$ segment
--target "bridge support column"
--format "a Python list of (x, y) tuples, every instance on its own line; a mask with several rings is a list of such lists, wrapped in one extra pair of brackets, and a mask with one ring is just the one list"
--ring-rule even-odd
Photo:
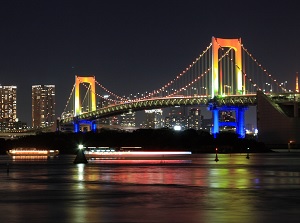
[(246, 133), (245, 132), (245, 110), (247, 110), (247, 107), (243, 107), (245, 106), (241, 107), (237, 107), (236, 110), (236, 119), (237, 123), (236, 132), (238, 134), (239, 138), (245, 138)]
[[(245, 134), (246, 135), (244, 126), (245, 120), (245, 110), (249, 109), (248, 108), (247, 106), (226, 106), (218, 107), (215, 105), (210, 105), (208, 109), (212, 111), (213, 119), (213, 124), (211, 132), (214, 137), (215, 138), (216, 138), (218, 133), (219, 133), (219, 127), (222, 126), (231, 126), (236, 128), (236, 135), (237, 133), (239, 138), (245, 138)], [(234, 122), (220, 122), (219, 117), (219, 111), (235, 111), (236, 115), (236, 121)]]
[(219, 110), (218, 108), (214, 108), (212, 109), (213, 117), (213, 123), (212, 130), (212, 134), (214, 137), (215, 138), (216, 138), (218, 133), (219, 133)]
[(97, 122), (96, 124), (93, 120), (91, 123), (91, 127), (90, 127), (92, 132), (96, 132), (97, 130)]
[(74, 128), (74, 132), (76, 133), (80, 131), (80, 123), (78, 121), (74, 120), (73, 123)]

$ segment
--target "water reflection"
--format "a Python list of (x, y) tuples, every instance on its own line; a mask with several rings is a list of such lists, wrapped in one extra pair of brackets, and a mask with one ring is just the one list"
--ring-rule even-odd
[(27, 156), (22, 156), (18, 155), (20, 156), (12, 156), (12, 160), (16, 161), (21, 160), (47, 160), (48, 158), (48, 156), (33, 156), (25, 155)]
[[(284, 156), (264, 154), (258, 155), (251, 155), (251, 159), (246, 159), (244, 154), (237, 155), (219, 154), (219, 162), (214, 161), (214, 154), (207, 154), (191, 157), (190, 162), (156, 163), (160, 160), (139, 161), (133, 160), (128, 163), (128, 160), (115, 163), (93, 161), (86, 164), (73, 164), (74, 156), (66, 157), (62, 156), (57, 159), (42, 161), (37, 160), (21, 162), (0, 157), (1, 170), (0, 175), (0, 213), (0, 222), (148, 222), (281, 222), (288, 216), (291, 223), (298, 220), (298, 210), (300, 202), (300, 156)], [(10, 160), (10, 173), (6, 174), (6, 164)]]
[(79, 182), (78, 183), (77, 185), (78, 189), (83, 189), (85, 188), (84, 184), (85, 176), (84, 178), (85, 172), (85, 164), (76, 164), (76, 165), (78, 169), (78, 175), (74, 175), (75, 179)]
[(150, 165), (155, 165), (174, 164), (185, 164), (192, 163), (192, 161), (188, 159), (95, 159), (93, 160), (89, 160), (90, 162), (102, 164), (122, 164), (122, 165), (127, 164), (131, 164)]

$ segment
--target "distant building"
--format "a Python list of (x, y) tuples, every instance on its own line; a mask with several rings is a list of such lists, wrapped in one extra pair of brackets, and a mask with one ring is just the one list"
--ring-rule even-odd
[(121, 114), (120, 117), (120, 125), (123, 127), (135, 127), (136, 125), (136, 123), (135, 112), (132, 112), (131, 110), (127, 113)]
[(35, 128), (41, 128), (54, 125), (56, 121), (55, 116), (55, 86), (53, 85), (36, 85), (32, 86), (32, 127)]
[(119, 117), (117, 116), (111, 116), (113, 117), (109, 117), (109, 125), (119, 125)]
[(169, 117), (165, 117), (164, 122), (164, 127), (167, 128), (172, 128), (172, 122), (171, 117), (167, 116)]
[(148, 128), (150, 128), (155, 129), (164, 127), (163, 126), (163, 120), (162, 116), (163, 112), (162, 109), (153, 109), (149, 110), (145, 110), (146, 117), (145, 126), (143, 127)]
[(250, 132), (254, 132), (255, 128), (254, 130), (254, 125), (250, 123), (247, 123), (245, 127), (246, 129), (246, 131)]
[[(219, 131), (229, 131), (234, 132), (236, 131), (236, 127), (231, 125), (234, 123), (234, 124), (236, 123), (236, 119), (234, 115), (234, 112), (232, 111), (220, 111), (219, 120), (220, 122), (224, 122), (225, 124), (224, 126), (220, 127)], [(228, 122), (228, 126), (227, 124)]]
[[(106, 117), (102, 118), (97, 121), (97, 124), (108, 125), (112, 126), (113, 125), (119, 125), (119, 117), (117, 116), (112, 116), (110, 117)], [(111, 102), (109, 99), (110, 95), (103, 95), (99, 100), (97, 103), (97, 109), (103, 108), (108, 106), (112, 103)]]
[(202, 122), (201, 129), (205, 131), (207, 131), (211, 133), (211, 131), (213, 120), (214, 119), (211, 118), (207, 119), (203, 119)]
[(184, 130), (188, 128), (188, 125), (186, 115), (186, 108), (183, 106), (174, 106), (176, 107), (171, 107), (169, 113), (167, 117), (165, 117), (165, 127), (170, 128), (179, 128), (182, 130)]
[(17, 130), (22, 130), (27, 129), (27, 123), (25, 122), (20, 121), (17, 119), (15, 123), (14, 121), (14, 129)]
[(104, 125), (112, 126), (116, 126), (119, 125), (119, 116), (113, 116), (109, 117), (101, 118), (97, 120), (97, 124)]
[(199, 130), (201, 127), (202, 122), (203, 118), (203, 116), (201, 114), (201, 110), (198, 108), (192, 108), (189, 110), (188, 123), (188, 128), (191, 129)]
[(234, 115), (232, 111), (220, 111), (220, 121), (223, 122), (235, 122), (236, 120)]
[(0, 93), (1, 97), (0, 106), (0, 131), (10, 130), (14, 129), (16, 120), (17, 120), (17, 87), (15, 86), (0, 86)]

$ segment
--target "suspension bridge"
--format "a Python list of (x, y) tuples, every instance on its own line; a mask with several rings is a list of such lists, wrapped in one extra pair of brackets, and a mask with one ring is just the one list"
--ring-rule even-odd
[[(96, 130), (96, 120), (106, 117), (117, 115), (131, 111), (187, 105), (205, 105), (212, 112), (213, 120), (211, 133), (215, 136), (219, 131), (220, 126), (229, 125), (234, 126), (240, 138), (245, 138), (244, 118), (248, 106), (257, 105), (257, 92), (260, 92), (267, 96), (276, 103), (295, 100), (295, 93), (287, 90), (284, 82), (277, 81), (242, 44), (241, 38), (233, 39), (228, 39), (212, 37), (211, 43), (207, 47), (196, 59), (179, 74), (167, 83), (163, 84), (160, 88), (152, 90), (142, 94), (130, 94), (130, 96), (120, 96), (109, 90), (96, 80), (94, 76), (75, 76), (75, 82), (71, 91), (70, 95), (60, 119), (60, 125), (73, 124), (74, 133), (80, 131), (80, 125), (85, 124), (89, 124), (91, 131)], [(236, 115), (236, 122), (230, 123), (224, 123), (219, 121), (219, 111), (234, 111)]]

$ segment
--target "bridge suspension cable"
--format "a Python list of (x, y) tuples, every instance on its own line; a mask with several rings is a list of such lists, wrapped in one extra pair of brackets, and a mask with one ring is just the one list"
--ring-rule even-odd
[(244, 44), (241, 44), (242, 48), (247, 54), (256, 64), (269, 78), (272, 81), (280, 88), (281, 88), (282, 91), (287, 92), (287, 89), (283, 87), (285, 86), (281, 84), (280, 85), (277, 81), (267, 70), (267, 69), (263, 67), (261, 63), (259, 63), (257, 59), (256, 60), (250, 52), (249, 54), (249, 51), (242, 45)]
[(114, 93), (110, 91), (101, 84), (96, 80), (95, 79), (95, 83), (99, 86), (105, 91), (113, 96), (117, 97), (116, 98), (121, 100), (122, 101), (126, 101), (127, 99), (117, 95), (117, 94)]
[[(70, 106), (70, 102), (74, 93), (75, 88), (76, 84), (74, 82), (74, 84), (68, 99), (63, 112), (61, 116), (63, 117), (60, 118), (64, 118), (63, 116), (66, 115), (67, 115), (67, 116), (72, 114), (73, 116), (73, 110), (71, 111), (67, 111), (68, 106)], [(73, 103), (72, 108), (74, 108), (74, 104)], [(72, 100), (73, 102), (75, 101), (73, 100)]]
[[(96, 96), (105, 100), (110, 101), (116, 103), (118, 103), (120, 101), (108, 98), (105, 97), (93, 91), (91, 92), (96, 95)], [(89, 90), (89, 85), (88, 87), (85, 83), (81, 82), (82, 85), (88, 90)], [(115, 96), (114, 93), (113, 96)]]
[[(109, 90), (96, 80), (92, 83), (100, 87), (101, 93), (97, 92), (95, 88), (91, 89), (91, 82), (89, 86), (80, 79), (79, 81), (87, 90), (81, 103), (85, 103), (90, 96), (88, 93), (94, 94), (104, 105), (102, 106), (108, 106), (142, 100), (148, 100), (154, 98), (191, 96), (194, 97), (198, 97), (214, 95), (212, 84), (214, 77), (212, 73), (214, 67), (212, 54), (213, 50), (213, 45), (211, 42), (208, 47), (188, 66), (179, 74), (173, 79), (158, 89), (147, 92), (140, 97), (135, 95), (133, 98), (124, 96), (122, 97)], [(216, 84), (220, 88), (218, 93), (223, 95), (236, 94), (242, 92), (242, 94), (253, 94), (257, 91), (263, 91), (266, 93), (279, 90), (286, 92), (287, 90), (269, 73), (239, 41), (241, 47), (242, 59), (242, 64), (238, 65), (236, 61), (235, 47), (239, 47), (236, 41), (234, 47), (221, 46), (219, 43), (217, 38), (214, 38), (220, 50), (216, 50), (218, 54), (218, 74), (221, 81)], [(67, 112), (67, 108), (74, 94), (76, 86), (74, 84), (66, 105), (64, 110), (64, 114), (74, 114), (74, 104), (73, 106), (73, 110)], [(243, 90), (237, 89), (237, 83), (236, 79), (241, 77)], [(238, 72), (242, 76), (237, 76), (234, 72)], [(275, 90), (274, 85), (279, 88)], [(89, 104), (87, 108), (92, 108)], [(220, 41), (221, 43), (228, 44)]]
[[(282, 92), (286, 92), (287, 91), (284, 87), (283, 89), (283, 84), (279, 84), (275, 78), (269, 73), (267, 71), (253, 56), (243, 45), (239, 40), (240, 45), (243, 50), (243, 69), (240, 67), (235, 63), (234, 64), (242, 73), (244, 77), (245, 87), (246, 92), (256, 93), (253, 91), (255, 88), (255, 91), (259, 90), (260, 91), (264, 91), (265, 93), (274, 91), (275, 90), (273, 86), (274, 84), (278, 89), (277, 90), (278, 92), (279, 88)], [(231, 52), (234, 50), (231, 46), (229, 49), (224, 55), (226, 55), (233, 64), (234, 58)], [(249, 64), (247, 66), (245, 65), (247, 62), (250, 63), (246, 58), (246, 55), (248, 55), (250, 59), (256, 64), (255, 68), (253, 64), (252, 68)], [(222, 51), (224, 51), (224, 47), (221, 46), (216, 39), (216, 41)], [(265, 85), (269, 86), (268, 89), (264, 88), (264, 84)], [(258, 70), (262, 71), (264, 73), (260, 74)], [(247, 87), (248, 82), (250, 85), (252, 85)], [(228, 77), (230, 75), (227, 75), (227, 79)], [(246, 80), (248, 81), (247, 83)], [(273, 81), (273, 85), (272, 84)]]
[[(187, 88), (190, 87), (190, 93), (191, 95), (192, 87), (196, 94), (200, 95), (199, 89), (203, 88), (204, 90), (208, 84), (208, 79), (201, 82), (200, 83), (198, 81), (207, 74), (210, 70), (209, 65), (209, 53), (208, 53), (211, 48), (212, 44), (211, 43), (202, 53), (199, 57), (198, 57), (184, 70), (172, 80), (164, 85), (160, 88), (149, 92), (150, 93), (139, 99), (146, 99), (154, 97), (165, 97), (177, 95), (183, 91), (187, 91)], [(207, 95), (207, 88), (202, 95)], [(198, 82), (198, 87), (196, 84)]]

